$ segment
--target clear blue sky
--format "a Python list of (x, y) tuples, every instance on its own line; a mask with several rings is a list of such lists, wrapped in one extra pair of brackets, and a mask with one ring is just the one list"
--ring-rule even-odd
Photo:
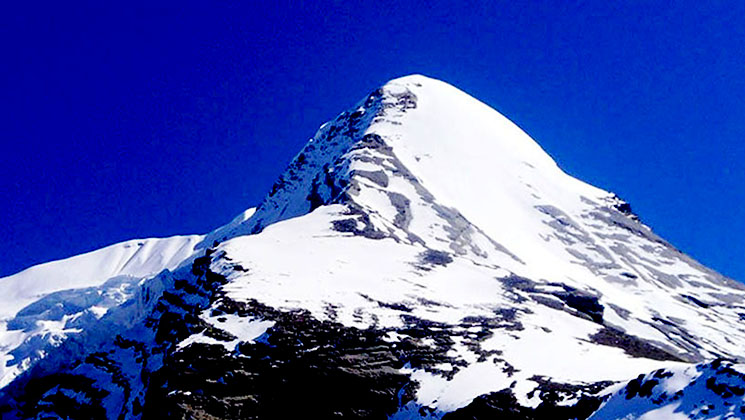
[(130, 238), (206, 232), (225, 222), (244, 209), (257, 204), (291, 158), (320, 125), (387, 80), (404, 74), (421, 73), (448, 81), (483, 100), (523, 127), (571, 174), (623, 196), (656, 232), (704, 263), (732, 277), (745, 281), (745, 2), (555, 1), (456, 3), (457, 7), (431, 2), (315, 2), (302, 8), (293, 3), (246, 2), (250, 5), (216, 7), (173, 5), (154, 7), (1, 6), (0, 19), (1, 66), (0, 238), (5, 243), (0, 258), (0, 277), (44, 261), (66, 257)]

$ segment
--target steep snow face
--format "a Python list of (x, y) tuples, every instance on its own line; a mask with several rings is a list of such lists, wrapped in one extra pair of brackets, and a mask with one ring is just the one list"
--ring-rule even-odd
[[(607, 309), (606, 322), (647, 339), (673, 344), (694, 360), (721, 355), (739, 355), (741, 343), (745, 342), (745, 329), (740, 322), (744, 299), (743, 285), (725, 278), (701, 266), (652, 233), (650, 229), (622, 212), (629, 207), (613, 195), (568, 176), (553, 161), (530, 137), (499, 113), (448, 84), (420, 76), (409, 76), (389, 82), (383, 89), (383, 107), (364, 134), (378, 134), (402, 163), (442, 206), (455, 209), (474, 226), (517, 258), (489, 258), (496, 264), (528, 278), (568, 284), (598, 296)], [(697, 337), (702, 346), (689, 343), (688, 332)], [(413, 212), (412, 226), (417, 224), (417, 213)]]
[(417, 106), (407, 112), (393, 112), (375, 122), (368, 130), (382, 136), (403, 163), (437, 199), (447, 206), (455, 208), (493, 239), (504, 244), (537, 274), (531, 277), (551, 278), (556, 276), (556, 264), (566, 267), (567, 256), (546, 243), (536, 247), (536, 239), (551, 232), (544, 223), (542, 215), (536, 205), (551, 205), (570, 213), (576, 213), (589, 206), (581, 198), (598, 201), (608, 197), (608, 193), (583, 183), (563, 173), (546, 153), (525, 133), (499, 113), (448, 84), (418, 76), (393, 80), (384, 87), (390, 96), (410, 96)]

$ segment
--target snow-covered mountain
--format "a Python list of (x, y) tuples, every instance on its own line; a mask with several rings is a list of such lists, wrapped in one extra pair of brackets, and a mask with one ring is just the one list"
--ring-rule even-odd
[(0, 280), (1, 414), (13, 418), (81, 416), (85, 418), (283, 418), (293, 416), (376, 418), (635, 418), (743, 418), (743, 349), (745, 345), (745, 286), (700, 265), (654, 234), (619, 197), (566, 175), (535, 141), (499, 113), (446, 83), (416, 75), (393, 80), (323, 126), (293, 160), (260, 205), (207, 235), (131, 241), (62, 261), (37, 266)]

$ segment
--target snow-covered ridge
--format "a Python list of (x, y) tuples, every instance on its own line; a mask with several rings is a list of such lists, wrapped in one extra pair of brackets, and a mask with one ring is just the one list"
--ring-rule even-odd
[(130, 240), (77, 256), (34, 266), (16, 274), (0, 279), (0, 297), (3, 301), (0, 307), (0, 319), (6, 319), (28, 304), (48, 294), (63, 290), (97, 286), (114, 277), (123, 276), (140, 278), (154, 275), (165, 269), (173, 270), (194, 253), (194, 245), (201, 241), (203, 235), (191, 235), (166, 238), (155, 238)]
[(79, 333), (102, 317), (110, 308), (120, 305), (136, 296), (145, 280), (165, 270), (173, 271), (183, 266), (188, 266), (195, 257), (203, 254), (203, 249), (226, 232), (243, 223), (253, 215), (255, 208), (248, 208), (228, 223), (205, 235), (191, 235), (129, 240), (83, 254), (34, 266), (15, 274), (0, 279), (0, 389), (44, 356), (48, 346), (58, 346), (68, 335)]
[(202, 235), (192, 235), (127, 241), (66, 259), (34, 266), (14, 275), (0, 279), (0, 388), (42, 356), (47, 345), (56, 345), (63, 341), (67, 335), (78, 333), (86, 322), (94, 322), (111, 308), (128, 300), (138, 289), (140, 280), (154, 275), (164, 270), (173, 270), (187, 261), (194, 253), (194, 247), (203, 239)]

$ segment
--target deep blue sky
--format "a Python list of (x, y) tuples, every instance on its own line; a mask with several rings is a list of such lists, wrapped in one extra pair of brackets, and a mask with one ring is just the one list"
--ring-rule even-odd
[(319, 126), (387, 80), (404, 74), (421, 73), (448, 81), (493, 106), (531, 134), (569, 173), (625, 197), (648, 224), (679, 248), (725, 274), (745, 281), (745, 2), (572, 2), (506, 1), (448, 5), (433, 2), (316, 2), (303, 8), (294, 3), (259, 2), (235, 7), (180, 6), (107, 8), (33, 6), (26, 9), (4, 7), (0, 12), (1, 73), (0, 236), (5, 245), (0, 256), (0, 277), (34, 264), (77, 254), (126, 239), (210, 231), (247, 207), (257, 204), (290, 159)]

